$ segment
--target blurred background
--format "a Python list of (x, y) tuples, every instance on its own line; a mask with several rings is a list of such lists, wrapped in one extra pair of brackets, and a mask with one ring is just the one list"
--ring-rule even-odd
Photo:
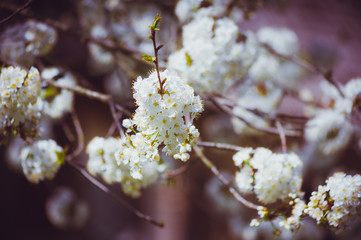
[[(252, 230), (248, 235), (242, 230), (247, 229), (247, 223), (242, 221), (242, 216), (256, 216), (255, 212), (235, 206), (235, 212), (242, 213), (237, 215), (219, 207), (211, 195), (215, 184), (211, 172), (196, 159), (190, 169), (175, 178), (175, 183), (171, 185), (159, 184), (146, 188), (139, 199), (123, 198), (137, 208), (156, 219), (165, 221), (165, 228), (159, 229), (135, 217), (133, 213), (93, 185), (68, 165), (63, 166), (53, 181), (46, 181), (36, 185), (29, 183), (20, 172), (11, 168), (6, 160), (7, 148), (0, 146), (0, 179), (0, 239), (118, 239), (122, 240), (143, 239), (198, 239), (242, 239), (252, 236)], [(316, 64), (326, 69), (332, 69), (335, 81), (344, 83), (352, 78), (361, 76), (361, 2), (357, 0), (266, 0), (261, 3), (250, 20), (244, 20), (240, 25), (241, 30), (256, 30), (264, 26), (278, 26), (287, 27), (295, 31), (299, 39), (303, 53)], [(51, 53), (41, 59), (44, 65), (57, 65), (70, 70), (88, 81), (92, 87), (102, 92), (109, 91), (103, 83), (109, 74), (100, 72), (95, 74), (89, 70), (89, 55), (86, 42), (73, 35), (59, 32), (57, 43)], [(46, 215), (45, 203), (58, 186), (66, 186), (72, 189), (78, 198), (87, 201), (89, 212), (89, 219), (81, 229), (70, 228), (59, 229), (49, 222)], [(229, 119), (211, 109), (203, 114), (196, 124), (200, 131), (202, 139), (221, 142), (231, 142), (238, 145), (277, 147), (280, 138), (272, 136), (262, 139), (255, 137), (246, 139), (234, 134)], [(361, 173), (360, 141), (355, 138), (350, 147), (343, 151), (331, 165), (314, 169), (305, 169), (303, 190), (307, 200), (313, 190), (335, 171), (344, 171), (350, 174)], [(76, 95), (75, 107), (85, 132), (85, 144), (95, 136), (105, 136), (112, 121), (108, 108), (105, 104)], [(26, 11), (32, 12), (37, 19), (54, 19), (74, 29), (81, 27), (78, 1), (68, 0), (34, 0)], [(213, 150), (208, 150), (207, 155), (219, 168), (233, 175), (236, 170), (231, 159), (231, 153)], [(155, 0), (153, 1), (123, 1), (138, 4), (152, 4), (162, 15), (166, 14), (174, 18), (173, 11), (176, 1)], [(337, 235), (325, 230), (315, 233), (319, 239), (360, 239), (360, 227), (342, 235)], [(0, 24), (0, 33), (7, 27), (26, 20), (26, 16), (19, 14), (4, 23)], [(53, 133), (63, 146), (67, 141), (61, 129), (63, 123), (55, 122)], [(294, 112), (294, 102), (285, 100), (281, 105), (285, 112)], [(305, 84), (310, 87), (318, 85), (321, 76), (310, 76)], [(0, 6), (0, 20), (6, 17), (12, 12)], [(130, 109), (133, 105), (130, 95), (118, 96), (120, 101), (128, 101)], [(27, 1), (14, 0), (1, 2), (21, 6)], [(137, 73), (144, 75), (150, 69), (141, 69), (136, 65)], [(85, 163), (88, 156), (84, 153), (76, 160)], [(122, 195), (120, 187), (114, 185), (113, 190)], [(268, 231), (268, 235), (260, 235), (258, 239), (272, 238)], [(288, 140), (298, 142), (297, 138)], [(233, 206), (231, 202), (226, 206)]]

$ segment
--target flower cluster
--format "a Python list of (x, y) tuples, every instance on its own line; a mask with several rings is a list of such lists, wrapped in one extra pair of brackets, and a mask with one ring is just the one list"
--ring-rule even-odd
[(340, 113), (347, 114), (351, 114), (354, 101), (356, 97), (361, 91), (361, 78), (355, 78), (350, 80), (343, 86), (339, 86), (340, 91), (342, 91), (343, 97), (334, 85), (326, 81), (320, 82), (320, 88), (322, 91), (321, 99), (324, 106), (332, 109)]
[[(269, 122), (262, 117), (252, 112), (253, 110), (258, 111), (262, 113), (273, 115), (274, 111), (278, 106), (282, 97), (282, 90), (278, 88), (275, 88), (273, 84), (269, 82), (260, 83), (262, 82), (247, 87), (243, 86), (237, 93), (238, 97), (236, 104), (233, 109), (233, 114), (236, 116), (232, 118), (232, 124), (236, 133), (254, 133), (253, 129), (249, 128), (245, 121), (253, 124), (259, 127), (265, 127), (269, 125)], [(238, 119), (241, 118), (242, 120)]]
[[(347, 146), (351, 139), (354, 129), (355, 129), (350, 120), (350, 116), (352, 112), (357, 95), (361, 92), (361, 78), (357, 78), (349, 81), (345, 86), (340, 86), (338, 90), (335, 86), (328, 82), (321, 82), (320, 86), (322, 91), (322, 96), (321, 101), (326, 109), (320, 109), (307, 123), (305, 133), (305, 137), (308, 142), (313, 143), (322, 154), (326, 156), (330, 156), (341, 151)], [(341, 91), (343, 95), (339, 92)]]
[(298, 78), (302, 72), (299, 66), (293, 63), (283, 60), (268, 50), (267, 47), (269, 47), (278, 54), (287, 56), (291, 56), (297, 53), (299, 48), (297, 35), (291, 30), (284, 28), (279, 28), (263, 27), (257, 33), (257, 38), (259, 46), (258, 56), (250, 68), (248, 73), (250, 78), (255, 81), (270, 81), (284, 87), (294, 87)]
[[(149, 3), (140, 5), (132, 2), (128, 2), (93, 0), (82, 0), (77, 3), (79, 4), (78, 11), (81, 23), (85, 29), (89, 32), (91, 36), (97, 39), (104, 40), (112, 39), (115, 42), (120, 42), (126, 44), (126, 46), (132, 49), (136, 49), (145, 54), (151, 55), (154, 51), (152, 43), (148, 38), (149, 30), (148, 25), (153, 21), (154, 17), (159, 10), (154, 5)], [(89, 43), (88, 46), (91, 57), (91, 71), (96, 74), (100, 74), (111, 71), (114, 65), (114, 61), (116, 61), (115, 54), (94, 43)], [(162, 31), (159, 32), (158, 37), (160, 41), (167, 42), (162, 49), (159, 58), (162, 59), (166, 57), (174, 46), (170, 43), (175, 41), (175, 39), (170, 39), (171, 33), (171, 24), (173, 20), (170, 14), (165, 13), (161, 15), (164, 20), (162, 23)]]
[(303, 211), (316, 220), (318, 224), (325, 224), (337, 231), (342, 230), (347, 227), (347, 223), (355, 219), (360, 214), (361, 194), (361, 176), (359, 175), (351, 176), (344, 173), (336, 173), (327, 179), (325, 186), (319, 186), (318, 191), (312, 192), (307, 208)]
[(87, 166), (90, 173), (94, 175), (100, 174), (107, 183), (121, 183), (123, 191), (127, 194), (133, 197), (140, 197), (140, 189), (149, 185), (157, 180), (159, 175), (166, 170), (165, 165), (159, 161), (159, 156), (157, 146), (152, 146), (147, 138), (139, 133), (130, 137), (124, 137), (120, 139), (111, 138), (105, 139), (100, 137), (96, 137), (88, 144), (87, 151), (89, 158)]
[(131, 128), (135, 125), (137, 130), (143, 134), (147, 135), (154, 139), (160, 144), (164, 144), (163, 152), (173, 156), (177, 159), (185, 161), (190, 157), (187, 152), (191, 152), (191, 146), (194, 145), (199, 135), (198, 131), (192, 123), (193, 119), (204, 109), (199, 96), (195, 96), (192, 88), (182, 81), (176, 73), (166, 70), (159, 75), (164, 82), (161, 91), (156, 71), (147, 78), (138, 77), (137, 81), (134, 84), (134, 97), (138, 106), (132, 120), (128, 120), (124, 122), (126, 128)]
[(34, 64), (35, 57), (39, 56), (43, 56), (49, 53), (55, 44), (57, 39), (57, 32), (51, 27), (43, 23), (31, 20), (24, 23), (14, 25), (6, 29), (0, 36), (0, 54), (3, 58), (11, 60), (16, 62), (23, 66), (29, 67)]
[(217, 20), (209, 16), (197, 14), (193, 21), (183, 26), (183, 48), (170, 55), (168, 59), (168, 68), (177, 71), (183, 79), (199, 93), (208, 92), (223, 92), (243, 76), (244, 76), (255, 55), (254, 40), (253, 34), (249, 33), (245, 43), (239, 42), (238, 38), (240, 35), (237, 25), (230, 19), (225, 17)]
[(254, 150), (250, 148), (246, 148), (234, 154), (233, 158), (235, 165), (241, 169), (236, 174), (236, 183), (241, 192), (248, 193), (254, 192), (259, 200), (266, 204), (273, 203), (278, 199), (284, 199), (288, 197), (290, 193), (301, 195), (300, 189), (302, 181), (302, 162), (297, 155), (293, 153), (287, 154), (277, 154), (265, 148), (258, 148)]
[(65, 155), (63, 150), (54, 140), (50, 139), (48, 140), (40, 140), (36, 141), (30, 145), (22, 148), (20, 154), (20, 158), (24, 174), (29, 181), (33, 183), (37, 183), (45, 179), (52, 179), (55, 175), (64, 161), (64, 157)]
[(319, 110), (314, 117), (307, 122), (305, 132), (305, 137), (307, 141), (316, 145), (318, 150), (325, 156), (330, 156), (334, 154), (343, 149), (347, 146), (351, 138), (352, 134), (353, 128), (351, 124), (345, 115), (333, 110), (329, 109)]
[(38, 70), (32, 66), (28, 72), (18, 67), (13, 67), (12, 66), (1, 69), (0, 78), (0, 129), (3, 129), (7, 127), (15, 127), (22, 123), (32, 120), (36, 120), (39, 116), (41, 108), (40, 104), (37, 104), (39, 93), (40, 95), (40, 78)]
[(285, 217), (285, 219), (280, 221), (279, 225), (287, 230), (292, 230), (299, 229), (301, 225), (301, 217), (303, 213), (306, 206), (305, 202), (299, 198), (297, 198), (295, 194), (288, 194), (291, 199), (288, 203), (288, 204), (292, 210), (290, 215)]
[[(175, 14), (182, 24), (183, 23), (193, 19), (198, 15), (204, 15), (212, 17), (220, 17), (225, 14), (227, 10), (227, 6), (233, 1), (229, 0), (215, 0), (211, 1), (193, 0), (178, 0), (175, 10)], [(243, 19), (243, 12), (238, 8), (233, 8), (231, 15), (232, 18), (239, 21)]]
[[(57, 90), (54, 86), (49, 86), (48, 88), (42, 89), (41, 94), (44, 103), (43, 106), (43, 112), (52, 118), (57, 119), (61, 118), (64, 114), (71, 111), (73, 106), (73, 102), (74, 96), (73, 92), (63, 89)], [(63, 76), (59, 77), (56, 81), (57, 85), (68, 87), (72, 87), (76, 85), (75, 79), (69, 72), (65, 72)], [(52, 68), (47, 68), (42, 71), (41, 75), (42, 79), (49, 80), (53, 79), (61, 74), (60, 69), (54, 67), (50, 67)]]

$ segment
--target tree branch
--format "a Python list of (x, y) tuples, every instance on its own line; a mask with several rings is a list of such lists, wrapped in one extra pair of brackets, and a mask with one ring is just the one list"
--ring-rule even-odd
[(212, 171), (213, 174), (226, 186), (227, 186), (229, 191), (235, 198), (237, 200), (243, 204), (247, 207), (251, 209), (257, 210), (257, 208), (262, 206), (260, 206), (255, 204), (248, 201), (242, 197), (234, 187), (232, 187), (230, 182), (223, 176), (212, 162), (204, 155), (203, 151), (200, 147), (196, 146), (192, 149), (194, 149), (197, 155), (205, 166)]
[(11, 14), (7, 17), (1, 20), (0, 19), (0, 24), (1, 24), (7, 21), (13, 17), (17, 14), (20, 13), (30, 5), (33, 1), (34, 0), (28, 0), (25, 4), (14, 11), (13, 12), (12, 14)]

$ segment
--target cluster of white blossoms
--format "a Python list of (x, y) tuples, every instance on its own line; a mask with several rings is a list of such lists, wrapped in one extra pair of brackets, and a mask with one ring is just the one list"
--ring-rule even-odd
[[(43, 100), (43, 113), (44, 113), (54, 119), (58, 119), (62, 117), (66, 113), (71, 111), (73, 107), (74, 93), (68, 90), (62, 89), (57, 90), (54, 86), (49, 86), (48, 88), (42, 89), (41, 96)], [(75, 79), (69, 72), (65, 72), (62, 76), (57, 79), (56, 82), (59, 86), (72, 87), (76, 85)], [(55, 67), (50, 67), (52, 68), (47, 68), (42, 71), (41, 75), (42, 79), (49, 80), (53, 80), (55, 81), (54, 77), (61, 75), (61, 70)]]
[(157, 146), (153, 147), (149, 144), (149, 140), (141, 134), (139, 133), (128, 137), (124, 137), (120, 139), (112, 138), (105, 139), (101, 137), (96, 137), (88, 144), (87, 151), (89, 158), (87, 165), (88, 171), (94, 175), (100, 174), (107, 183), (120, 183), (124, 192), (133, 197), (140, 197), (140, 189), (145, 187), (156, 181), (161, 173), (165, 171), (166, 165), (159, 161), (159, 156)]
[(38, 119), (40, 115), (41, 106), (38, 102), (38, 97), (40, 93), (40, 76), (38, 70), (32, 66), (28, 72), (18, 67), (11, 67), (2, 68), (0, 74), (0, 130), (10, 126), (15, 127), (22, 123), (33, 120), (34, 121)]
[(245, 43), (238, 41), (240, 34), (238, 27), (232, 20), (226, 17), (216, 20), (208, 15), (196, 14), (194, 20), (183, 26), (183, 47), (169, 56), (168, 61), (168, 69), (175, 70), (197, 93), (210, 92), (223, 92), (238, 80), (244, 76), (254, 57), (257, 50), (253, 45), (256, 45), (254, 41), (254, 37), (252, 33), (247, 33), (247, 39)]
[(302, 195), (300, 189), (302, 182), (302, 162), (297, 155), (293, 153), (287, 154), (282, 154), (272, 153), (272, 151), (265, 148), (258, 148), (254, 150), (251, 148), (246, 148), (234, 154), (233, 159), (236, 166), (240, 167), (240, 171), (236, 172), (235, 180), (238, 188), (245, 193), (254, 193), (260, 201), (267, 204), (269, 203), (273, 203), (279, 199), (284, 199), (288, 197), (290, 193), (296, 194), (298, 196)]
[(0, 55), (4, 58), (18, 63), (23, 66), (29, 67), (34, 64), (35, 57), (39, 56), (43, 56), (49, 53), (55, 44), (57, 39), (57, 32), (51, 27), (43, 23), (31, 20), (24, 23), (14, 25), (6, 29), (0, 36)]
[[(150, 55), (154, 52), (153, 46), (148, 37), (149, 33), (149, 24), (153, 21), (154, 17), (159, 11), (155, 5), (150, 3), (140, 4), (129, 2), (121, 2), (97, 0), (83, 0), (78, 2), (78, 11), (82, 26), (89, 32), (92, 37), (102, 40), (111, 40), (117, 43), (121, 43), (132, 49), (136, 49), (140, 52)], [(114, 66), (114, 62), (116, 61), (115, 54), (94, 43), (89, 43), (88, 46), (91, 57), (91, 71), (97, 74), (103, 74), (111, 71)], [(170, 51), (175, 48), (174, 44), (177, 39), (172, 39), (175, 34), (171, 34), (171, 27), (174, 20), (170, 14), (165, 13), (161, 15), (164, 20), (161, 24), (161, 30), (157, 35), (158, 41), (165, 43), (159, 55), (159, 61), (163, 66), (162, 59), (169, 55)]]
[(77, 229), (83, 227), (88, 220), (89, 212), (88, 206), (84, 200), (78, 199), (77, 195), (70, 189), (65, 187), (61, 187), (57, 189), (49, 199), (47, 199), (45, 207), (48, 220), (56, 227), (60, 229)]
[[(322, 96), (321, 100), (326, 109), (319, 109), (313, 117), (307, 122), (305, 132), (305, 138), (308, 142), (313, 143), (322, 154), (326, 156), (330, 156), (343, 150), (351, 140), (354, 129), (355, 129), (350, 120), (355, 99), (360, 92), (361, 94), (361, 78), (351, 79), (345, 86), (340, 86), (338, 90), (335, 86), (327, 82), (321, 82), (320, 87), (322, 91)], [(339, 91), (342, 91), (343, 97)]]
[[(185, 161), (189, 158), (189, 153), (199, 135), (198, 131), (192, 123), (193, 120), (203, 109), (199, 96), (194, 96), (193, 89), (183, 82), (176, 73), (165, 70), (166, 71), (159, 73), (163, 83), (161, 89), (157, 75), (157, 72), (153, 72), (148, 78), (144, 78), (139, 77), (134, 83), (134, 97), (138, 106), (132, 119), (127, 119), (123, 120), (123, 125), (127, 130), (127, 134), (120, 139), (110, 138), (106, 139), (98, 137), (94, 138), (89, 144), (87, 148), (87, 152), (89, 156), (88, 167), (89, 172), (94, 175), (100, 174), (106, 182), (110, 183), (117, 182), (122, 184), (123, 191), (127, 194), (137, 198), (140, 194), (140, 189), (149, 185), (157, 180), (159, 175), (165, 171), (166, 167), (164, 163), (160, 160), (159, 147), (164, 146), (163, 151), (177, 159)], [(131, 131), (135, 134), (130, 135)]]
[(345, 148), (348, 144), (350, 140), (352, 135), (353, 129), (352, 125), (347, 118), (347, 116), (339, 112), (329, 109), (325, 109), (323, 110), (319, 110), (314, 117), (307, 122), (305, 132), (305, 137), (308, 142), (315, 144), (317, 148), (322, 154), (326, 156), (330, 156), (336, 153)]
[(266, 121), (265, 118), (253, 113), (247, 109), (259, 111), (261, 114), (265, 114), (273, 117), (282, 99), (283, 95), (282, 88), (294, 88), (302, 72), (300, 67), (293, 63), (284, 60), (268, 50), (263, 44), (271, 48), (276, 52), (283, 55), (291, 56), (297, 53), (299, 49), (298, 39), (296, 34), (291, 30), (284, 28), (278, 28), (264, 27), (259, 30), (256, 35), (256, 39), (253, 45), (255, 55), (248, 71), (248, 81), (241, 85), (236, 93), (237, 101), (233, 109), (234, 116), (231, 120), (236, 133), (257, 133), (252, 129), (250, 129), (242, 119), (258, 127), (268, 127), (270, 123)]
[(62, 147), (58, 146), (54, 140), (51, 139), (47, 140), (39, 140), (34, 142), (30, 145), (26, 146), (22, 148), (20, 154), (20, 158), (24, 174), (29, 181), (33, 183), (37, 183), (45, 179), (52, 179), (55, 175), (61, 166), (64, 162), (64, 157), (65, 155)]
[(305, 202), (301, 199), (296, 196), (297, 195), (292, 193), (288, 195), (291, 199), (288, 203), (292, 210), (290, 215), (286, 217), (282, 220), (279, 223), (279, 225), (287, 230), (292, 230), (299, 229), (301, 225), (301, 217), (303, 213), (306, 206)]
[(138, 77), (134, 85), (134, 97), (138, 106), (132, 120), (128, 120), (124, 122), (126, 128), (131, 128), (134, 124), (137, 130), (142, 133), (153, 138), (160, 144), (165, 144), (163, 151), (177, 159), (185, 161), (189, 158), (189, 154), (199, 135), (198, 131), (192, 123), (194, 119), (203, 109), (200, 97), (194, 95), (193, 89), (189, 86), (174, 72), (166, 70), (160, 73), (160, 77), (164, 82), (162, 92), (159, 85), (159, 81), (156, 72), (151, 73), (148, 78), (144, 78)]
[(316, 220), (318, 224), (325, 224), (337, 231), (345, 229), (348, 223), (356, 219), (360, 215), (361, 195), (361, 176), (359, 175), (351, 176), (344, 173), (336, 173), (326, 180), (326, 186), (318, 186), (318, 191), (313, 192), (307, 207), (304, 212)]
[(233, 114), (236, 116), (231, 118), (235, 133), (255, 133), (254, 129), (250, 128), (245, 122), (246, 121), (255, 125), (259, 127), (267, 127), (270, 123), (263, 117), (259, 116), (250, 110), (258, 111), (262, 114), (268, 114), (273, 116), (275, 109), (277, 109), (282, 97), (282, 90), (279, 88), (275, 88), (272, 83), (268, 82), (260, 83), (262, 82), (249, 86), (244, 86), (237, 92), (238, 97), (236, 104), (233, 108)]
[[(232, 0), (214, 0), (210, 1), (196, 0), (179, 0), (175, 8), (175, 13), (180, 22), (183, 23), (187, 22), (195, 17), (200, 14), (212, 17), (219, 17), (225, 14), (228, 6), (232, 3)], [(230, 14), (231, 18), (237, 21), (243, 20), (243, 11), (235, 6)]]
[(294, 32), (286, 28), (281, 28), (263, 27), (257, 33), (257, 39), (260, 45), (258, 53), (257, 59), (254, 62), (250, 68), (248, 73), (250, 78), (256, 81), (271, 81), (285, 87), (294, 87), (298, 78), (302, 72), (300, 66), (281, 59), (281, 58), (270, 52), (266, 48), (261, 45), (264, 44), (273, 49), (276, 53), (288, 56), (294, 55), (298, 53), (299, 49), (298, 37)]
[(324, 81), (320, 83), (320, 88), (322, 92), (322, 103), (325, 107), (330, 108), (340, 113), (347, 114), (351, 114), (354, 101), (356, 97), (361, 91), (361, 78), (355, 78), (350, 80), (344, 85), (339, 86), (341, 92), (342, 91), (343, 97), (340, 93), (335, 86), (328, 82)]

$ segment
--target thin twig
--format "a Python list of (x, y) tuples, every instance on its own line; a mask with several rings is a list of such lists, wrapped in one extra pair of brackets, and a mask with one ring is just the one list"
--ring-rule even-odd
[(244, 150), (244, 148), (239, 146), (234, 145), (225, 143), (208, 142), (202, 141), (198, 141), (197, 144), (197, 146), (211, 148), (222, 150), (234, 151), (237, 152), (243, 150)]
[(50, 80), (46, 80), (46, 82), (56, 87), (68, 90), (83, 95), (88, 96), (86, 97), (97, 99), (103, 102), (108, 104), (112, 115), (113, 119), (116, 123), (121, 136), (124, 136), (124, 132), (122, 128), (116, 113), (116, 107), (112, 98), (110, 95), (91, 90), (77, 85), (75, 86), (67, 86), (60, 84), (59, 85), (56, 81)]
[(278, 121), (276, 121), (276, 126), (279, 132), (282, 148), (282, 152), (284, 153), (288, 153), (287, 152), (286, 137), (284, 131), (284, 130), (280, 122)]
[(157, 47), (156, 40), (156, 31), (160, 30), (157, 27), (158, 24), (161, 19), (160, 15), (158, 14), (157, 14), (154, 19), (152, 25), (150, 26), (151, 32), (150, 38), (151, 38), (153, 45), (155, 56), (155, 58), (153, 62), (155, 64), (155, 68), (157, 73), (158, 80), (160, 85), (160, 91), (161, 95), (163, 92), (163, 88), (164, 80), (163, 82), (160, 76), (159, 67), (158, 51), (162, 48), (162, 45), (158, 46)]
[(90, 175), (86, 170), (76, 164), (72, 161), (69, 160), (68, 163), (77, 170), (88, 180), (97, 187), (117, 201), (119, 202), (138, 217), (143, 220), (148, 222), (160, 228), (164, 228), (164, 222), (162, 221), (157, 221), (148, 215), (145, 214), (141, 212), (132, 206), (130, 204), (120, 197), (113, 192), (107, 187), (95, 178)]
[(0, 24), (1, 24), (7, 21), (13, 17), (17, 14), (21, 12), (29, 6), (33, 1), (34, 0), (28, 0), (25, 4), (17, 9), (11, 14), (7, 17), (1, 20), (0, 19)]
[(112, 136), (117, 128), (117, 126), (115, 122), (113, 122), (109, 128), (107, 133), (105, 137), (106, 138), (108, 138)]
[(124, 114), (128, 117), (132, 117), (132, 113), (124, 107), (118, 104), (116, 104), (115, 107), (116, 109)]
[(113, 118), (115, 122), (121, 137), (125, 137), (124, 131), (119, 121), (119, 119), (116, 112), (115, 105), (113, 100), (110, 100), (109, 103), (109, 107)]
[[(221, 110), (227, 114), (231, 116), (233, 116), (239, 119), (245, 123), (248, 126), (257, 130), (262, 131), (267, 133), (276, 134), (278, 135), (279, 134), (277, 128), (258, 126), (256, 125), (239, 116), (235, 115), (232, 110), (225, 106), (219, 103), (217, 99), (211, 96), (207, 98), (216, 106)], [(292, 130), (288, 130), (284, 132), (287, 136), (291, 136), (298, 137), (302, 136), (301, 132), (299, 131)]]
[(77, 148), (70, 154), (68, 155), (66, 159), (69, 164), (77, 170), (87, 179), (93, 184), (106, 193), (122, 204), (126, 207), (138, 217), (141, 219), (151, 223), (152, 224), (159, 227), (164, 227), (164, 223), (155, 221), (155, 220), (136, 209), (124, 200), (114, 193), (107, 187), (99, 181), (90, 175), (85, 169), (81, 167), (73, 161), (76, 156), (84, 149), (84, 136), (82, 128), (78, 118), (75, 111), (72, 111), (71, 113), (75, 129), (77, 134), (78, 142)]
[(72, 159), (79, 155), (83, 150), (84, 148), (84, 134), (78, 117), (74, 109), (71, 112), (71, 115), (73, 122), (74, 127), (76, 131), (77, 137), (77, 141), (78, 143), (76, 149), (69, 155), (69, 159)]
[(196, 146), (192, 149), (194, 149), (197, 155), (201, 160), (206, 167), (211, 170), (214, 175), (226, 186), (227, 186), (229, 191), (235, 198), (237, 200), (243, 204), (247, 207), (251, 209), (257, 210), (257, 208), (262, 206), (260, 206), (250, 202), (242, 197), (226, 178), (222, 175), (213, 163), (204, 155), (203, 151), (200, 147)]
[(90, 98), (97, 99), (105, 103), (107, 103), (111, 100), (111, 96), (106, 94), (105, 94), (95, 91), (76, 85), (77, 86), (71, 86), (59, 84), (55, 81), (51, 80), (46, 80), (46, 82), (54, 86), (55, 87), (65, 89), (70, 91), (75, 92), (79, 94), (84, 95)]

